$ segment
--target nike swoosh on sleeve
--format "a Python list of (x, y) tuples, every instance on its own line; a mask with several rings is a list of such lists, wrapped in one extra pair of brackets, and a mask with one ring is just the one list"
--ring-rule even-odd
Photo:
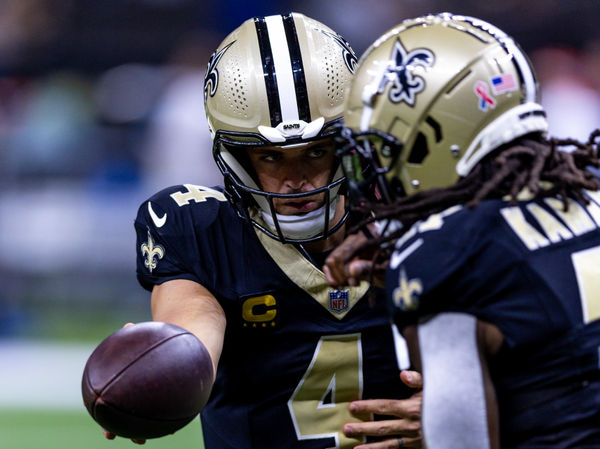
[(166, 222), (167, 217), (167, 213), (165, 213), (162, 217), (158, 217), (158, 216), (154, 211), (152, 208), (151, 202), (149, 200), (147, 204), (148, 206), (148, 211), (156, 227), (159, 228), (163, 226)]

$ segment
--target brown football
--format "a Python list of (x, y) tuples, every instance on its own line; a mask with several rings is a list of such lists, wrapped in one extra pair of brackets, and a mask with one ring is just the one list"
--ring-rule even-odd
[(143, 322), (123, 328), (106, 337), (91, 354), (85, 366), (82, 381), (82, 393), (85, 406), (95, 421), (106, 430), (118, 436), (135, 439), (155, 438), (173, 433), (187, 424), (197, 416), (208, 400), (212, 383), (213, 371), (210, 355), (200, 340), (184, 328), (161, 322)]

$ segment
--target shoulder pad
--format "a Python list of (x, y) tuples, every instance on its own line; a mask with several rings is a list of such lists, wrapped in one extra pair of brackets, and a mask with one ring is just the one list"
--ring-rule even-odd
[(142, 204), (139, 208), (136, 221), (160, 232), (169, 228), (175, 223), (179, 226), (188, 223), (194, 226), (206, 227), (216, 219), (221, 213), (232, 213), (230, 209), (222, 187), (218, 186), (212, 188), (190, 184), (168, 187), (154, 195)]

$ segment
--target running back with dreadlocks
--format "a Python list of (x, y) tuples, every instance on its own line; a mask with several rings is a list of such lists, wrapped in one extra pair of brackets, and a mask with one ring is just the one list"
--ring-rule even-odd
[[(339, 268), (340, 257), (329, 256), (327, 268), (337, 285), (346, 278), (356, 281), (365, 266), (380, 267), (387, 260), (386, 297), (392, 319), (408, 342), (412, 363), (422, 372), (424, 384), (422, 418), (425, 446), (429, 449), (459, 447), (463, 449), (600, 447), (600, 182), (592, 168), (599, 168), (600, 130), (592, 132), (588, 141), (549, 139), (546, 114), (539, 101), (537, 80), (527, 57), (509, 35), (478, 19), (445, 13), (407, 20), (383, 35), (365, 52), (357, 67), (345, 105), (344, 145), (338, 150), (349, 182), (349, 191), (367, 218), (358, 227), (376, 222), (380, 235), (364, 243), (354, 255), (376, 248), (375, 264), (352, 259), (344, 269)], [(335, 251), (342, 255), (362, 240), (355, 236)]]

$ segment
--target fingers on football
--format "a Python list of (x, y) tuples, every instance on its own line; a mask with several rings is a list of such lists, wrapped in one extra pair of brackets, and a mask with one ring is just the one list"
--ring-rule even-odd
[[(106, 439), (110, 440), (114, 440), (116, 437), (116, 435), (104, 429), (102, 429), (102, 431)], [(146, 443), (146, 440), (142, 439), (131, 439), (132, 442), (136, 444), (142, 445)]]
[(115, 439), (115, 434), (113, 434), (109, 432), (104, 429), (102, 429), (102, 431), (106, 439), (111, 440)]

